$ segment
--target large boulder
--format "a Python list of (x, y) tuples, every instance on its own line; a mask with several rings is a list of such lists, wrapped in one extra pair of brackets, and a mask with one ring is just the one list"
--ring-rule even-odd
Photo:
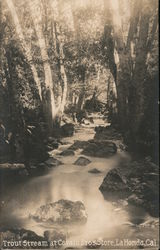
[(85, 166), (91, 163), (92, 162), (88, 159), (82, 156), (78, 158), (74, 163), (74, 165)]
[(89, 156), (98, 157), (106, 158), (111, 156), (115, 154), (117, 151), (117, 147), (115, 143), (108, 141), (104, 141), (90, 140), (88, 145), (86, 146), (82, 152), (82, 154)]
[(143, 207), (151, 216), (158, 217), (159, 215), (159, 192), (158, 185), (159, 181), (158, 172), (158, 166), (152, 163), (150, 159), (146, 158), (147, 159), (137, 161), (133, 161), (126, 164), (122, 164), (117, 168), (110, 170), (104, 179), (100, 187), (100, 191), (101, 191), (105, 199), (109, 199), (111, 198), (116, 200), (121, 198), (128, 197), (128, 203), (137, 206)]
[(140, 183), (134, 187), (134, 191), (138, 197), (139, 198), (143, 200), (143, 206), (151, 215), (155, 217), (159, 216), (159, 197), (158, 184), (158, 180), (157, 182), (154, 180), (151, 181), (145, 180), (145, 183), (143, 179), (143, 182)]
[(62, 136), (67, 137), (73, 136), (74, 132), (74, 124), (70, 123), (66, 123), (68, 124), (64, 124), (61, 128), (61, 130)]
[(44, 222), (61, 224), (80, 223), (86, 223), (87, 219), (87, 216), (84, 204), (82, 202), (78, 201), (74, 202), (69, 200), (65, 200), (63, 199), (56, 202), (47, 204), (42, 206), (39, 208), (37, 210), (31, 217), (38, 222)]
[(127, 184), (127, 179), (123, 176), (119, 170), (115, 168), (115, 169), (110, 170), (107, 174), (102, 183), (99, 189), (104, 194), (109, 193), (120, 193), (118, 192), (125, 193), (127, 191), (129, 191), (128, 182)]

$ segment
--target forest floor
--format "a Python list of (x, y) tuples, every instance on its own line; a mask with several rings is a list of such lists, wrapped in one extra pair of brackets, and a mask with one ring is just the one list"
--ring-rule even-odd
[[(73, 247), (76, 241), (83, 242), (83, 247), (81, 244), (77, 247), (84, 248), (110, 248), (103, 245), (104, 241), (112, 239), (116, 239), (120, 240), (128, 238), (130, 240), (140, 239), (145, 242), (148, 239), (155, 240), (158, 245), (158, 192), (157, 188), (158, 174), (158, 167), (151, 162), (150, 158), (146, 158), (142, 160), (133, 159), (131, 155), (127, 152), (121, 135), (99, 116), (94, 116), (94, 123), (86, 122), (85, 124), (75, 125), (75, 134), (71, 137), (63, 138), (58, 148), (49, 152), (50, 156), (48, 160), (36, 166), (32, 166), (30, 176), (22, 165), (15, 165), (11, 167), (6, 164), (8, 170), (2, 171), (6, 166), (1, 166), (1, 171), (3, 176), (1, 199), (1, 218), (2, 244), (4, 248), (3, 240), (11, 236), (16, 238), (18, 234), (23, 241), (25, 233), (28, 240), (38, 237), (48, 241), (60, 237), (73, 243), (69, 245)], [(63, 201), (62, 200), (75, 202), (79, 201), (83, 203), (85, 207), (87, 215), (87, 222), (82, 225), (57, 225), (57, 223), (49, 223), (42, 220), (36, 222), (32, 216), (38, 208), (43, 205), (50, 204), (56, 201)], [(99, 240), (96, 246), (87, 242), (92, 242)], [(145, 248), (145, 246), (138, 245), (134, 248)], [(155, 245), (151, 249), (157, 249)], [(46, 235), (46, 230), (50, 233)], [(64, 244), (63, 248), (68, 247)], [(26, 230), (32, 230), (30, 233)], [(12, 223), (12, 227), (8, 228)], [(14, 230), (18, 227), (18, 231)], [(21, 228), (25, 228), (23, 232)], [(123, 249), (127, 249), (127, 245)]]

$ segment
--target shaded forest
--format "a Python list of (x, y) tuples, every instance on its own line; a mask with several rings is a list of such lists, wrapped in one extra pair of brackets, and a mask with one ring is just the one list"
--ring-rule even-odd
[(5, 161), (8, 156), (14, 161), (22, 160), (25, 153), (32, 144), (34, 159), (41, 155), (40, 160), (46, 157), (46, 150), (45, 139), (50, 136), (57, 137), (58, 135), (63, 136), (65, 133), (61, 127), (68, 123), (68, 130), (72, 131), (75, 120), (81, 122), (86, 116), (86, 112), (100, 112), (110, 121), (112, 126), (119, 130), (122, 134), (125, 142), (131, 151), (150, 156), (156, 161), (157, 157), (156, 153), (158, 133), (158, 31), (158, 2), (154, 0), (132, 1), (128, 0), (80, 1), (56, 1), (36, 0), (32, 1), (6, 0), (0, 2), (0, 108), (1, 130), (1, 162)]

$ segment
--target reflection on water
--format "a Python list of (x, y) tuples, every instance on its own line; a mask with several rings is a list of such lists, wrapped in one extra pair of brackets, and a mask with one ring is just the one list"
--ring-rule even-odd
[[(109, 170), (117, 165), (119, 160), (125, 156), (120, 153), (109, 159), (102, 159), (89, 157), (92, 161), (89, 165), (84, 167), (73, 165), (78, 156), (78, 152), (75, 156), (63, 157), (58, 155), (58, 152), (64, 150), (68, 145), (64, 145), (60, 147), (59, 151), (53, 151), (57, 154), (57, 158), (60, 158), (65, 164), (53, 169), (48, 175), (40, 177), (36, 177), (25, 183), (18, 183), (14, 188), (9, 191), (6, 201), (7, 205), (4, 210), (2, 222), (4, 225), (8, 223), (13, 226), (20, 226), (34, 231), (41, 235), (46, 230), (45, 226), (37, 223), (30, 219), (28, 215), (34, 213), (39, 206), (47, 203), (54, 202), (60, 199), (68, 199), (74, 201), (82, 201), (85, 205), (88, 216), (88, 220), (86, 225), (77, 228), (73, 227), (68, 229), (71, 233), (69, 238), (79, 240), (91, 240), (101, 238), (137, 238), (140, 234), (144, 235), (144, 229), (141, 230), (133, 226), (144, 221), (146, 215), (143, 210), (139, 210), (132, 207), (130, 211), (126, 211), (122, 206), (116, 207), (113, 203), (105, 201), (99, 189), (99, 187), (104, 177)], [(76, 133), (72, 140), (78, 139), (81, 140), (93, 138), (94, 133), (92, 128), (88, 129), (89, 135), (86, 139), (86, 134), (83, 130)], [(96, 168), (100, 170), (101, 174), (92, 174), (87, 171), (93, 168)], [(126, 160), (128, 160), (128, 156), (126, 155)]]

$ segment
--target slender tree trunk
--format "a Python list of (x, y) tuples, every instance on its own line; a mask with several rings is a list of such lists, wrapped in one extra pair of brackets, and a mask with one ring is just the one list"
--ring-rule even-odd
[(60, 33), (60, 31), (58, 25), (59, 24), (54, 24), (56, 25), (55, 30), (57, 44), (58, 52), (59, 52), (58, 61), (60, 77), (60, 79), (62, 90), (62, 95), (61, 102), (58, 108), (58, 112), (60, 116), (62, 116), (66, 102), (67, 94), (67, 78), (64, 65), (64, 61), (63, 44), (61, 40)]
[(83, 108), (84, 103), (85, 99), (85, 92), (86, 90), (84, 85), (79, 96), (79, 98), (77, 104), (77, 110), (78, 112), (82, 110)]
[(52, 8), (53, 24), (53, 30), (54, 46), (55, 54), (58, 62), (59, 72), (59, 77), (61, 85), (62, 91), (61, 101), (58, 106), (56, 116), (60, 118), (59, 119), (60, 121), (63, 114), (66, 102), (67, 94), (67, 78), (64, 65), (64, 57), (63, 46), (62, 37), (60, 29), (58, 20), (59, 16), (59, 8), (58, 4), (56, 0), (50, 2)]
[(107, 1), (104, 0), (105, 16), (105, 22), (103, 38), (102, 43), (102, 48), (104, 52), (105, 55), (106, 53), (106, 58), (105, 62), (107, 67), (109, 66), (111, 72), (113, 76), (115, 83), (116, 81), (116, 72), (117, 74), (116, 64), (114, 56), (114, 45), (115, 47), (114, 40), (112, 34), (113, 27), (112, 26), (112, 22), (111, 11), (109, 10), (109, 6)]
[(109, 101), (110, 87), (110, 77), (108, 78), (107, 91), (107, 105), (109, 108)]

